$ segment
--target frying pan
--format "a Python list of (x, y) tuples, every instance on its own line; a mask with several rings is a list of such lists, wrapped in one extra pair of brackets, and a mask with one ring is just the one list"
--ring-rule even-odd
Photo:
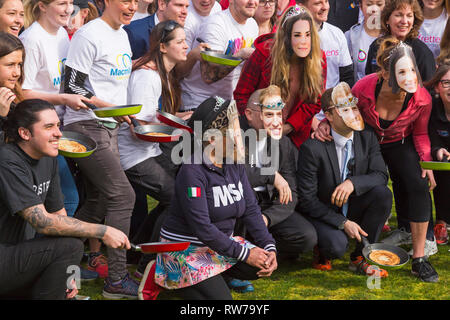
[(235, 67), (239, 65), (243, 60), (239, 58), (235, 57), (231, 55), (226, 55), (217, 51), (211, 50), (207, 50), (209, 51), (202, 51), (200, 54), (203, 59), (203, 60), (217, 64), (227, 66), (231, 66)]
[(190, 132), (191, 133), (193, 132), (192, 128), (188, 126), (186, 121), (176, 116), (169, 113), (158, 110), (157, 113), (157, 119), (162, 122), (173, 127), (174, 127), (186, 130)]
[[(137, 137), (142, 140), (150, 142), (157, 142), (162, 143), (169, 142), (178, 141), (181, 135), (182, 134), (174, 134), (174, 132), (177, 128), (165, 125), (140, 125), (137, 120), (131, 117), (131, 121), (134, 127), (134, 131)], [(152, 132), (164, 133), (169, 136), (157, 136), (147, 135)]]
[(133, 250), (145, 253), (149, 253), (170, 252), (181, 251), (185, 250), (189, 247), (190, 243), (191, 242), (153, 242), (151, 243), (145, 243), (137, 245), (131, 244), (130, 244)]
[[(362, 253), (366, 260), (374, 264), (384, 268), (396, 269), (401, 267), (405, 265), (409, 260), (409, 256), (407, 252), (403, 249), (399, 247), (387, 244), (382, 243), (378, 243), (370, 244), (365, 236), (361, 236), (362, 242), (364, 246)], [(370, 253), (377, 250), (385, 250), (395, 254), (400, 258), (400, 263), (396, 265), (386, 265), (378, 263), (370, 259)]]
[(99, 108), (92, 104), (85, 102), (83, 103), (91, 109), (92, 109), (95, 115), (99, 117), (110, 117), (125, 116), (139, 113), (141, 111), (142, 105), (142, 104), (123, 105), (119, 106), (107, 107), (103, 108)]
[(444, 157), (442, 161), (428, 161), (430, 162), (421, 161), (420, 164), (423, 169), (433, 170), (442, 171), (450, 171), (450, 161), (445, 158)]
[(96, 142), (94, 140), (87, 136), (77, 132), (67, 131), (63, 131), (60, 140), (64, 140), (63, 139), (75, 141), (81, 144), (87, 148), (86, 152), (74, 152), (64, 151), (60, 149), (59, 150), (59, 154), (66, 157), (73, 158), (80, 158), (87, 157), (93, 153), (96, 150), (97, 146)]

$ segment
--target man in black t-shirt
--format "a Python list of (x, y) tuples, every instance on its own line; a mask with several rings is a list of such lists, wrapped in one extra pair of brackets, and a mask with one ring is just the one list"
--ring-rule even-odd
[[(70, 275), (68, 267), (79, 265), (83, 250), (83, 244), (78, 238), (97, 238), (103, 240), (106, 245), (115, 248), (131, 248), (127, 236), (119, 230), (103, 225), (86, 223), (67, 216), (60, 187), (57, 164), (58, 144), (62, 135), (59, 129), (59, 119), (53, 106), (45, 101), (34, 99), (20, 102), (14, 111), (8, 115), (5, 125), (5, 133), (8, 143), (0, 147), (0, 298), (64, 299), (68, 284), (67, 280)], [(51, 237), (34, 238), (35, 232)], [(74, 296), (78, 290), (74, 289), (68, 297)]]

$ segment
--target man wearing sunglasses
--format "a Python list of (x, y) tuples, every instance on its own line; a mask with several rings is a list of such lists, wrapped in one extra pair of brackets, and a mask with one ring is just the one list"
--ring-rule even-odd
[[(310, 138), (299, 149), (297, 179), (299, 190), (299, 211), (306, 215), (317, 231), (318, 244), (314, 251), (313, 267), (320, 270), (331, 270), (331, 259), (341, 258), (348, 249), (348, 237), (358, 239), (355, 249), (350, 256), (349, 269), (361, 274), (371, 275), (376, 271), (363, 259), (361, 236), (366, 236), (371, 244), (377, 242), (383, 226), (390, 213), (392, 204), (392, 194), (387, 185), (388, 177), (385, 164), (379, 149), (379, 144), (373, 130), (369, 128), (364, 129), (364, 123), (357, 107), (357, 99), (353, 97), (348, 84), (340, 82), (337, 87), (326, 90), (322, 96), (322, 109), (331, 126), (333, 141), (323, 142)], [(378, 276), (387, 277), (387, 272), (380, 268)]]

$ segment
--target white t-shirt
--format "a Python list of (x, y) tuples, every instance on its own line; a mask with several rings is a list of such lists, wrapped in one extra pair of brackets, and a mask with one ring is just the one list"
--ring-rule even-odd
[(365, 68), (367, 60), (367, 57), (370, 46), (377, 38), (369, 35), (365, 30), (363, 24), (360, 24), (355, 27), (353, 27), (345, 33), (350, 53), (352, 57), (353, 61), (354, 70), (355, 76), (355, 82), (366, 76), (365, 75)]
[[(127, 101), (127, 92), (128, 82), (131, 72), (131, 57), (132, 53), (127, 34), (121, 26), (118, 30), (112, 29), (102, 18), (97, 18), (84, 25), (73, 36), (66, 61), (66, 65), (76, 70), (89, 75), (84, 86), (98, 98), (114, 105), (124, 105)], [(68, 124), (84, 120), (89, 120), (97, 118), (91, 110), (83, 110), (75, 111), (69, 108), (65, 112), (64, 123)], [(115, 122), (114, 118), (101, 118), (102, 120)]]
[(189, 47), (189, 52), (193, 48), (196, 38), (198, 30), (202, 23), (206, 21), (209, 16), (214, 14), (222, 11), (220, 4), (215, 0), (213, 7), (210, 12), (210, 15), (208, 16), (202, 16), (198, 14), (193, 5), (191, 0), (189, 2), (188, 13), (184, 27), (186, 35), (186, 42)]
[(149, 14), (148, 12), (143, 13), (137, 12), (135, 12), (131, 21), (132, 21), (144, 18), (150, 15)]
[[(255, 20), (252, 18), (247, 19), (245, 24), (240, 24), (235, 21), (228, 9), (209, 16), (201, 26), (196, 36), (202, 38), (205, 42), (209, 44), (212, 50), (218, 50), (225, 53), (229, 45), (235, 48), (230, 54), (234, 54), (244, 47), (249, 48), (258, 36), (258, 26)], [(192, 109), (196, 108), (200, 104), (209, 97), (217, 95), (227, 99), (232, 99), (234, 90), (239, 79), (241, 70), (244, 63), (243, 62), (224, 78), (211, 84), (206, 84), (200, 77), (183, 81), (182, 92), (182, 106), (181, 110)], [(190, 74), (197, 73), (200, 75), (200, 64), (197, 62)]]
[[(198, 45), (196, 39), (198, 36), (199, 30), (202, 24), (207, 20), (209, 16), (202, 16), (197, 13), (190, 0), (190, 5), (188, 8), (188, 14), (184, 28), (186, 35), (186, 42), (189, 47), (188, 52)], [(200, 66), (200, 62), (197, 61), (192, 69), (190, 74), (183, 79), (180, 84), (181, 86), (182, 92), (189, 91), (189, 84), (194, 83), (203, 82), (201, 77)], [(222, 11), (220, 4), (216, 1), (211, 11), (210, 16), (214, 14)], [(180, 111), (186, 110), (183, 102)], [(199, 37), (204, 40), (201, 36)], [(192, 107), (187, 108), (191, 109)]]
[[(162, 92), (162, 88), (160, 76), (157, 71), (140, 69), (131, 73), (128, 89), (128, 98), (127, 103), (132, 104), (142, 104), (142, 109), (136, 116), (137, 119), (150, 122), (159, 122), (155, 115), (158, 108), (158, 102)], [(124, 123), (120, 126), (118, 137), (118, 142), (121, 166), (126, 170), (151, 157), (158, 156), (161, 152), (158, 143), (152, 143), (140, 140), (132, 135), (128, 124)]]
[[(59, 28), (57, 34), (53, 35), (44, 30), (40, 24), (36, 21), (27, 28), (19, 37), (25, 48), (26, 55), (24, 63), (24, 73), (25, 77), (22, 88), (46, 93), (55, 94), (60, 93), (60, 86), (63, 80), (64, 66), (69, 48), (70, 42), (67, 32), (63, 27)], [(57, 106), (58, 116), (63, 117), (65, 106)]]
[(433, 53), (434, 57), (437, 58), (440, 53), (440, 44), (443, 33), (447, 22), (448, 16), (447, 12), (444, 7), (442, 14), (438, 17), (434, 19), (425, 19), (420, 28), (418, 38), (424, 42)]
[(319, 32), (321, 48), (325, 53), (327, 58), (327, 76), (326, 87), (327, 89), (335, 86), (339, 83), (339, 68), (352, 65), (351, 57), (348, 48), (346, 39), (344, 33), (339, 28), (324, 21), (322, 29)]

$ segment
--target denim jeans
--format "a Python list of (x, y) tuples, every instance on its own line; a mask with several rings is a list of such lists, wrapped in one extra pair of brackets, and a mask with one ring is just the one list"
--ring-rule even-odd
[[(72, 123), (65, 126), (66, 130), (78, 132), (83, 134), (93, 139), (97, 144), (97, 148), (95, 152), (88, 157), (74, 159), (82, 173), (85, 185), (86, 198), (83, 204), (77, 212), (75, 217), (83, 221), (94, 223), (100, 223), (104, 220), (106, 225), (113, 227), (123, 232), (127, 235), (129, 234), (131, 215), (134, 207), (135, 199), (135, 193), (124, 172), (120, 162), (117, 140), (118, 128), (112, 129), (107, 128), (96, 120), (89, 120)], [(108, 269), (108, 275), (114, 282), (121, 279), (127, 274), (126, 263), (126, 250), (122, 249), (114, 249), (107, 247)]]
[(69, 168), (66, 159), (60, 155), (57, 157), (58, 163), (60, 181), (62, 192), (64, 196), (64, 206), (66, 210), (68, 216), (74, 216), (74, 215), (79, 203), (79, 197), (77, 187), (71, 172)]

